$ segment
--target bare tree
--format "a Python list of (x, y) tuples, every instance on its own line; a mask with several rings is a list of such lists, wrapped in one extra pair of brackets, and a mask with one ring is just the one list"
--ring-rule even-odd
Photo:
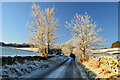
[(82, 52), (84, 59), (85, 57), (87, 49), (88, 50), (96, 46), (100, 46), (103, 45), (105, 40), (103, 39), (104, 38), (99, 36), (99, 32), (103, 31), (102, 30), (101, 28), (97, 29), (95, 29), (96, 27), (96, 22), (93, 22), (93, 21), (87, 13), (84, 14), (86, 15), (80, 15), (76, 14), (74, 17), (74, 19), (73, 17), (71, 21), (69, 24), (66, 20), (66, 24), (65, 26), (70, 29), (73, 33), (73, 41), (74, 45), (78, 47)]
[(51, 9), (51, 11), (48, 7), (47, 9), (45, 9), (46, 16), (47, 20), (46, 18), (47, 22), (46, 20), (47, 24), (46, 22), (47, 26), (47, 56), (48, 56), (50, 45), (53, 45), (56, 41), (58, 39), (56, 35), (56, 30), (58, 26), (58, 25), (57, 21), (58, 23), (57, 19), (54, 18), (54, 8)]
[[(48, 52), (49, 54), (48, 50), (49, 52), (49, 47), (55, 43), (57, 39), (56, 33), (56, 29), (58, 26), (57, 20), (54, 18), (54, 8), (50, 9), (48, 8), (44, 10), (40, 9), (39, 6), (38, 6), (35, 4), (33, 4), (32, 9), (32, 15), (31, 13), (32, 22), (30, 26), (28, 26), (27, 24), (28, 30), (29, 28), (32, 33), (30, 35), (30, 39), (29, 39), (31, 44), (38, 48), (39, 53), (42, 53), (43, 57), (48, 57)], [(47, 46), (47, 50), (46, 52), (46, 48)]]

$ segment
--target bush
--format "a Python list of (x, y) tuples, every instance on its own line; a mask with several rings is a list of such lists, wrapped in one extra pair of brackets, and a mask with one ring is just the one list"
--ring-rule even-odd
[(113, 43), (111, 47), (112, 48), (120, 48), (120, 41), (117, 41)]
[(61, 54), (61, 49), (58, 49), (54, 48), (49, 50), (49, 54), (55, 54), (57, 55)]

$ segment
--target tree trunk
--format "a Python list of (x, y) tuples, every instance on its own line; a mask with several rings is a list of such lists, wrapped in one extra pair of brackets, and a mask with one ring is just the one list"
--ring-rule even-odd
[(50, 39), (50, 35), (49, 37), (50, 31), (49, 33), (49, 28), (48, 26), (48, 30), (47, 39), (47, 47), (46, 58), (48, 57), (49, 52), (49, 48), (50, 44), (49, 46)]
[[(46, 58), (48, 57), (49, 49), (50, 37), (50, 28), (49, 30), (50, 26), (50, 23), (48, 23), (48, 27), (47, 38), (47, 47)], [(49, 20), (50, 22), (50, 19)]]
[(83, 49), (82, 52), (83, 55), (82, 56), (83, 61), (85, 58), (85, 49)]
[(48, 57), (49, 49), (49, 41), (47, 47), (46, 57)]
[(83, 56), (85, 59), (85, 49), (83, 52)]

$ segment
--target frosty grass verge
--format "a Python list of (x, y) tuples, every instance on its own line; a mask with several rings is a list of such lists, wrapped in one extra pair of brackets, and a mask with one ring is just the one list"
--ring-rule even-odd
[(120, 59), (120, 58), (114, 57), (103, 57), (95, 58), (91, 57), (88, 61), (82, 63), (82, 65), (80, 65), (86, 73), (89, 79), (90, 78), (120, 78), (120, 61), (119, 63)]
[(66, 59), (68, 58), (65, 56), (55, 55), (55, 57), (50, 58), (46, 60), (42, 60), (38, 61), (37, 60), (33, 61), (28, 61), (26, 60), (23, 64), (21, 63), (16, 62), (16, 64), (10, 65), (6, 65), (8, 64), (3, 65), (1, 69), (2, 69), (2, 77), (9, 78), (24, 78), (31, 74), (35, 71), (37, 71), (37, 69), (41, 70), (41, 71), (47, 68), (56, 64), (57, 63), (59, 63), (65, 60)]

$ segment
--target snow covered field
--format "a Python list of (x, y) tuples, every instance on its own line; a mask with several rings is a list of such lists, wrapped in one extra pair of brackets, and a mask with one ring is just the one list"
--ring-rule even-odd
[(93, 53), (107, 53), (111, 54), (116, 53), (120, 53), (120, 48), (109, 48), (107, 49), (101, 49), (93, 50)]
[[(0, 47), (0, 49), (3, 51), (0, 52), (0, 56), (35, 56), (39, 54), (39, 53), (36, 52), (36, 53), (32, 51), (22, 50), (10, 47)], [(29, 48), (29, 50), (32, 50), (32, 48)], [(33, 50), (35, 50), (34, 48)]]
[(24, 50), (37, 52), (38, 50), (38, 48), (14, 48), (17, 49)]
[(55, 57), (50, 58), (46, 60), (42, 60), (38, 61), (36, 60), (32, 61), (31, 59), (31, 61), (27, 61), (27, 59), (24, 63), (20, 63), (16, 62), (16, 64), (10, 65), (6, 65), (8, 64), (3, 65), (1, 69), (2, 73), (2, 77), (9, 78), (25, 78), (31, 74), (35, 72), (33, 71), (37, 71), (38, 69), (42, 71), (43, 70), (44, 70), (49, 67), (52, 66), (53, 66), (57, 63), (59, 63), (67, 59), (67, 57), (63, 55), (62, 56), (58, 55), (54, 55)]

